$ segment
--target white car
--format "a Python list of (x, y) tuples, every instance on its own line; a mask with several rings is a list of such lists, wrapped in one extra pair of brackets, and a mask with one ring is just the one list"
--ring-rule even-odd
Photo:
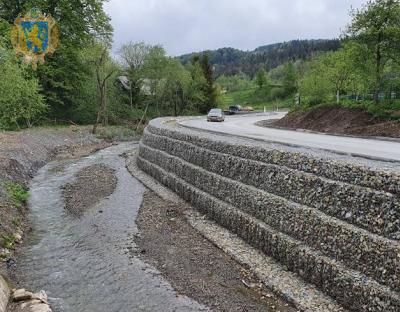
[(216, 109), (211, 109), (207, 116), (207, 120), (208, 122), (212, 121), (223, 122), (225, 119), (224, 113), (223, 113), (222, 109), (214, 108)]

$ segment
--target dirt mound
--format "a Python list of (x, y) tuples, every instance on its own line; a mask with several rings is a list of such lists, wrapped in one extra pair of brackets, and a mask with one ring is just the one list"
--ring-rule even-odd
[(351, 135), (364, 136), (374, 136), (400, 138), (400, 122), (383, 120), (375, 117), (371, 114), (361, 109), (351, 109), (338, 106), (334, 107), (325, 107), (304, 111), (293, 112), (289, 114), (282, 119), (276, 121), (268, 126), (272, 126), (292, 129), (303, 129), (327, 133)]

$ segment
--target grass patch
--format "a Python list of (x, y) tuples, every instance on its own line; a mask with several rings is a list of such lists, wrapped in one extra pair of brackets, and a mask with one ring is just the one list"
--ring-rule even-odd
[(288, 99), (271, 100), (271, 96), (264, 91), (260, 90), (256, 87), (253, 87), (248, 89), (230, 92), (226, 93), (221, 96), (220, 107), (225, 109), (232, 105), (239, 105), (243, 107), (249, 106), (257, 110), (264, 110), (264, 106), (267, 109), (286, 108), (291, 107), (294, 101), (292, 97), (286, 98)]
[(27, 203), (29, 196), (28, 190), (22, 185), (14, 182), (5, 182), (4, 184), (6, 192), (16, 206), (19, 208), (23, 205)]
[(4, 248), (11, 249), (13, 246), (15, 242), (16, 238), (12, 235), (3, 234), (1, 237), (2, 239), (2, 244)]
[(15, 218), (13, 218), (12, 223), (15, 227), (19, 227), (22, 223), (21, 219), (17, 217)]
[(117, 126), (110, 126), (108, 127), (99, 129), (97, 135), (98, 138), (103, 139), (109, 141), (131, 141), (137, 139), (137, 134), (134, 130), (127, 127)]

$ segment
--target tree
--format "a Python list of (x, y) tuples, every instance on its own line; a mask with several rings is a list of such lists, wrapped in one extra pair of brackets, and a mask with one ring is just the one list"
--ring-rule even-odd
[(313, 105), (324, 103), (328, 100), (329, 96), (333, 91), (333, 86), (331, 82), (326, 74), (326, 67), (324, 63), (319, 56), (308, 64), (308, 67), (304, 75), (300, 81), (299, 87), (300, 93), (305, 99), (302, 103), (307, 103)]
[(116, 66), (109, 56), (109, 48), (107, 45), (100, 43), (95, 43), (94, 48), (92, 52), (91, 61), (94, 65), (95, 77), (97, 85), (99, 102), (96, 121), (91, 132), (96, 133), (98, 125), (101, 122), (104, 127), (108, 125), (107, 98), (107, 82), (117, 70)]
[(91, 78), (91, 68), (82, 63), (81, 51), (91, 44), (94, 38), (105, 40), (110, 40), (112, 36), (112, 29), (109, 18), (103, 9), (104, 0), (78, 0), (74, 1), (64, 0), (17, 0), (13, 1), (5, 0), (0, 0), (0, 17), (6, 20), (10, 25), (19, 14), (23, 14), (33, 8), (38, 8), (43, 12), (51, 14), (56, 20), (59, 31), (60, 42), (56, 52), (51, 56), (46, 56), (46, 63), (40, 66), (35, 74), (42, 88), (41, 92), (44, 96), (49, 107), (48, 116), (52, 118), (63, 119), (73, 119), (72, 113), (77, 103), (81, 101), (82, 90), (85, 81)]
[(284, 74), (282, 84), (283, 82), (283, 88), (285, 91), (286, 95), (291, 95), (295, 93), (298, 88), (298, 79), (296, 71), (294, 66), (292, 62), (288, 62), (284, 67)]
[(28, 76), (28, 68), (20, 67), (10, 52), (0, 46), (0, 65), (2, 70), (0, 72), (0, 128), (5, 129), (15, 128), (20, 128), (22, 122), (26, 126), (31, 127), (43, 114), (46, 111), (47, 107), (43, 98), (39, 93), (40, 89), (37, 79)]
[(199, 62), (203, 71), (203, 73), (207, 83), (204, 92), (207, 99), (207, 100), (204, 107), (200, 107), (199, 111), (202, 113), (206, 113), (212, 108), (216, 106), (217, 98), (217, 91), (215, 86), (214, 85), (214, 71), (209, 59), (209, 55), (205, 52), (199, 60)]
[(349, 63), (350, 56), (349, 54), (349, 50), (341, 49), (336, 52), (332, 52), (325, 54), (321, 56), (321, 60), (323, 64), (324, 70), (323, 68), (324, 73), (329, 81), (333, 84), (336, 96), (336, 101), (338, 105), (340, 102), (340, 92), (346, 87), (350, 77), (352, 71), (352, 67)]
[(131, 42), (122, 45), (118, 52), (119, 55), (122, 62), (122, 66), (124, 67), (128, 77), (129, 77), (130, 97), (130, 103), (131, 109), (133, 106), (133, 98), (138, 96), (141, 88), (140, 83), (140, 71), (142, 68), (148, 55), (153, 47), (143, 42), (133, 43), (135, 42)]
[(204, 75), (203, 70), (199, 62), (194, 62), (188, 65), (187, 68), (190, 74), (191, 80), (190, 78), (190, 83), (188, 87), (190, 96), (188, 98), (188, 103), (187, 107), (194, 111), (199, 111), (200, 108), (205, 106), (207, 101), (207, 96), (204, 91), (207, 89), (207, 81)]
[(373, 59), (375, 64), (374, 83), (374, 98), (376, 104), (379, 100), (379, 94), (382, 89), (383, 83), (383, 75), (385, 66), (390, 60), (397, 61), (400, 51), (400, 2), (397, 0), (375, 0), (373, 1), (368, 1), (366, 5), (360, 10), (352, 11), (352, 22), (347, 28), (346, 35), (366, 49)]
[(267, 76), (266, 71), (262, 68), (257, 72), (256, 77), (256, 83), (259, 89), (262, 89), (267, 83)]

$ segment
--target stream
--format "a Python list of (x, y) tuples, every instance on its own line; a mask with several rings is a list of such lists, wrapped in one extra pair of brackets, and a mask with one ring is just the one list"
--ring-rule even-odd
[[(16, 270), (16, 274), (21, 285), (27, 289), (37, 291), (42, 289), (46, 291), (54, 312), (69, 312), (88, 311), (93, 312), (170, 311), (206, 311), (205, 307), (186, 297), (176, 293), (168, 282), (152, 267), (133, 255), (129, 250), (136, 248), (132, 237), (139, 234), (135, 222), (145, 189), (143, 185), (130, 175), (125, 166), (125, 160), (120, 154), (138, 147), (135, 143), (121, 143), (78, 160), (60, 160), (49, 163), (40, 170), (32, 181), (30, 187), (30, 221), (33, 229), (20, 252)], [(113, 194), (102, 201), (79, 218), (73, 216), (65, 210), (61, 187), (74, 180), (74, 175), (84, 168), (96, 164), (104, 164), (114, 169), (119, 182)]]

